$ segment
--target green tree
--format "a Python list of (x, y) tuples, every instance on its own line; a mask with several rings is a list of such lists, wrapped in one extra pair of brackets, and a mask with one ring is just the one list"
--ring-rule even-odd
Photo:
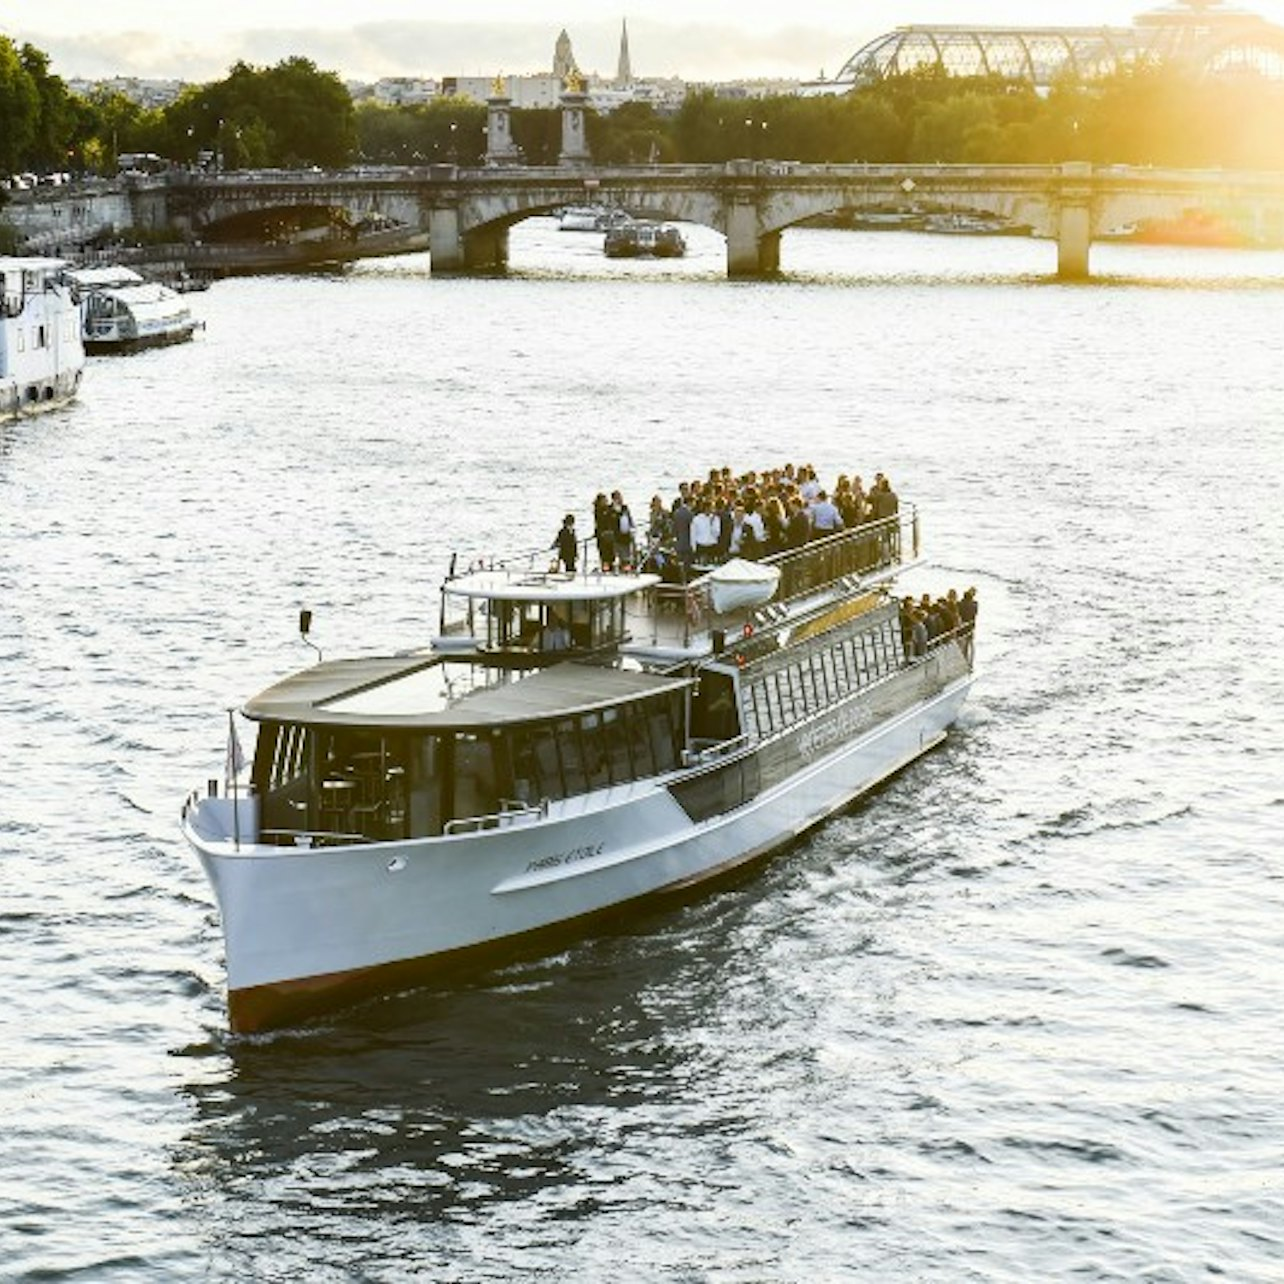
[(551, 165), (556, 163), (561, 149), (561, 112), (555, 108), (513, 109), (511, 121), (513, 141), (520, 151), (525, 163), (532, 165)]
[(335, 73), (319, 71), (309, 59), (293, 57), (265, 70), (240, 62), (234, 64), (225, 79), (189, 89), (164, 110), (161, 128), (169, 156), (191, 163), (202, 153), (216, 155), (227, 167), (255, 166), (296, 167), (307, 165), (342, 166), (350, 162), (357, 145), (356, 121), (351, 97)]
[(143, 137), (142, 120), (144, 113), (140, 105), (118, 92), (99, 87), (92, 92), (86, 100), (92, 132), (85, 145), (87, 158), (99, 172), (114, 173), (117, 166), (117, 158), (121, 152), (153, 150), (142, 145)]
[(35, 88), (38, 102), (38, 114), (28, 156), (31, 167), (41, 172), (66, 169), (68, 162), (68, 146), (75, 118), (66, 86), (62, 79), (49, 71), (49, 59), (45, 53), (29, 44), (23, 44), (19, 56), (22, 64)]
[(910, 142), (909, 159), (915, 162), (933, 162), (961, 163), (974, 158), (969, 153), (973, 138), (984, 137), (992, 155), (1003, 149), (995, 145), (998, 128), (993, 103), (983, 95), (971, 92), (927, 103), (915, 118)]
[(39, 136), (40, 116), (40, 100), (38, 90), (12, 41), (0, 35), (0, 172), (6, 174), (24, 169), (32, 148)]
[(653, 106), (648, 103), (624, 103), (608, 114), (589, 113), (587, 124), (587, 137), (590, 150), (595, 159), (603, 164), (642, 164), (663, 162), (672, 158), (673, 148), (665, 122), (658, 117)]

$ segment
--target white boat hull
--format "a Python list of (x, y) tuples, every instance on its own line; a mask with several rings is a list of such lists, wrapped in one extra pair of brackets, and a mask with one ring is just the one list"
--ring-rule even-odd
[(66, 265), (58, 259), (0, 257), (0, 421), (57, 409), (76, 398), (85, 364), (80, 310), (61, 274)]
[(82, 370), (61, 370), (49, 377), (20, 385), (14, 380), (0, 378), (0, 422), (61, 409), (76, 399), (81, 382)]
[[(343, 847), (281, 848), (210, 839), (209, 831), (226, 832), (229, 799), (204, 799), (188, 811), (183, 827), (217, 894), (226, 941), (229, 1006), (233, 1028), (241, 1032), (280, 1026), (341, 1001), (422, 978), (436, 968), (553, 928), (582, 921), (632, 901), (699, 883), (780, 847), (939, 743), (965, 700), (973, 678), (960, 658), (928, 682), (920, 670), (893, 677), (902, 711), (886, 719), (869, 716), (870, 691), (845, 701), (781, 737), (791, 768), (781, 780), (728, 811), (693, 820), (672, 785), (692, 774), (609, 789), (554, 805), (547, 817), (481, 833)], [(254, 832), (252, 800), (241, 800), (243, 831)]]

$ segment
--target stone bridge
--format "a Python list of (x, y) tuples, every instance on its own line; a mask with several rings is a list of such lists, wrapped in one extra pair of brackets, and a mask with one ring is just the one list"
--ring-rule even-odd
[(354, 221), (377, 215), (428, 234), (434, 273), (494, 270), (507, 264), (509, 228), (528, 217), (567, 205), (602, 201), (638, 214), (704, 224), (726, 236), (728, 274), (753, 277), (779, 271), (781, 232), (805, 219), (836, 210), (946, 209), (1001, 216), (1056, 241), (1058, 275), (1070, 279), (1087, 277), (1093, 238), (1144, 219), (1176, 220), (1191, 214), (1226, 217), (1262, 240), (1284, 240), (1284, 173), (1179, 171), (1069, 163), (1045, 166), (891, 165), (820, 165), (748, 160), (716, 165), (485, 167), (358, 168), (331, 172), (253, 171), (216, 174), (178, 173), (132, 182), (129, 202), (134, 225), (199, 237), (214, 224), (238, 215), (300, 206), (342, 208)]

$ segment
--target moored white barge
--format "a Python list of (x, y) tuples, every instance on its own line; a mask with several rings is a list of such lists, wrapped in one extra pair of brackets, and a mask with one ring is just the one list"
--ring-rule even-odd
[(890, 584), (917, 526), (904, 514), (768, 559), (781, 573), (773, 601), (715, 615), (707, 577), (672, 586), (648, 574), (552, 574), (521, 565), (449, 577), (443, 587), (443, 631), (433, 648), (419, 653), (319, 663), (267, 689), (242, 710), (260, 725), (250, 778), (231, 793), (188, 799), (182, 825), (215, 890), (225, 935), (230, 1023), (237, 1032), (279, 1027), (367, 994), (411, 983), (442, 967), (723, 873), (783, 845), (942, 740), (972, 685), (972, 637), (965, 629), (937, 638), (925, 655), (910, 655)]
[(76, 397), (86, 360), (81, 334), (81, 315), (65, 277), (65, 261), (39, 257), (0, 257), (0, 421), (61, 407)]
[(202, 324), (194, 317), (184, 296), (160, 282), (148, 281), (133, 269), (122, 266), (69, 269), (67, 277), (80, 299), (83, 310), (83, 339), (90, 353), (121, 353), (184, 342), (191, 339)]

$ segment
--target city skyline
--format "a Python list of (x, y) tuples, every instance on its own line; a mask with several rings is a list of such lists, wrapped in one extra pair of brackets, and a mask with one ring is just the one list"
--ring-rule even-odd
[[(1036, 13), (1019, 0), (872, 0), (858, 10), (829, 0), (796, 0), (784, 10), (748, 10), (730, 0), (660, 1), (607, 12), (592, 0), (561, 0), (557, 5), (509, 0), (475, 0), (465, 20), (424, 20), (417, 0), (366, 0), (360, 21), (341, 20), (306, 0), (229, 0), (217, 9), (186, 13), (161, 0), (119, 0), (99, 17), (86, 17), (82, 0), (45, 0), (17, 5), (0, 20), (0, 33), (47, 51), (54, 72), (66, 79), (123, 76), (201, 81), (220, 79), (237, 59), (264, 66), (298, 54), (349, 79), (413, 76), (526, 74), (550, 70), (557, 32), (567, 29), (582, 71), (614, 75), (622, 21), (628, 20), (634, 73), (643, 78), (674, 76), (689, 80), (806, 79), (833, 72), (865, 41), (900, 24), (949, 22), (971, 25), (1073, 26), (1128, 26), (1138, 14), (1169, 6), (1138, 0), (1086, 0), (1040, 4)], [(1223, 8), (1244, 9), (1284, 26), (1284, 0), (1259, 0)]]

